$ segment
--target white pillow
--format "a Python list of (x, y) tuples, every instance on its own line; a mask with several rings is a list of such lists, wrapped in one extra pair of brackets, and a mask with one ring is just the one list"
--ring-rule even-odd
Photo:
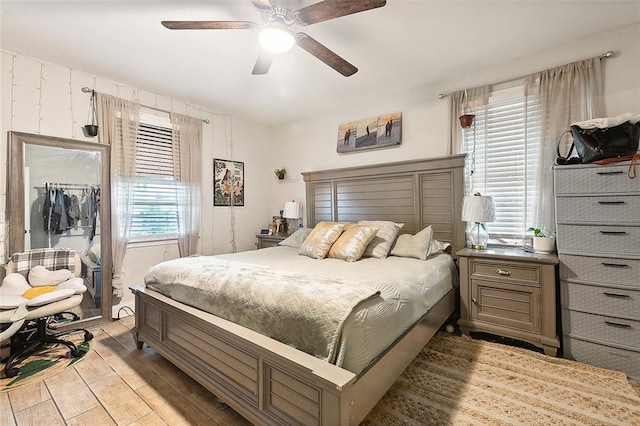
[(426, 260), (428, 255), (432, 238), (432, 227), (428, 226), (421, 231), (414, 235), (404, 234), (399, 236), (389, 254), (393, 256), (416, 258), (422, 260)]
[(310, 228), (300, 228), (288, 237), (279, 243), (278, 245), (291, 247), (294, 248), (299, 248), (304, 241), (313, 230)]
[(431, 256), (437, 254), (442, 253), (447, 250), (450, 246), (450, 243), (446, 242), (442, 242), (438, 240), (432, 239), (430, 243), (429, 251), (428, 256)]
[(386, 258), (390, 250), (393, 243), (394, 243), (399, 231), (405, 224), (396, 223), (388, 221), (359, 221), (358, 224), (371, 226), (379, 228), (376, 235), (366, 248), (363, 257)]
[(28, 282), (33, 287), (49, 285), (56, 285), (73, 277), (74, 275), (72, 272), (66, 269), (61, 269), (53, 271), (50, 271), (40, 264), (31, 268), (28, 275)]

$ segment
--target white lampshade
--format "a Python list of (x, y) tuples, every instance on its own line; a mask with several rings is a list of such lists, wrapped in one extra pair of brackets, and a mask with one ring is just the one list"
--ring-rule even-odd
[(462, 220), (468, 222), (474, 222), (472, 229), (467, 234), (468, 245), (474, 249), (486, 249), (489, 237), (483, 222), (491, 222), (495, 220), (495, 210), (492, 196), (481, 196), (479, 193), (471, 196), (465, 196), (463, 200), (462, 215)]
[(282, 217), (288, 219), (298, 219), (302, 217), (302, 205), (298, 202), (292, 201), (290, 202), (286, 202), (283, 210)]
[(492, 196), (471, 195), (473, 196), (465, 196), (463, 200), (462, 215), (462, 220), (468, 222), (491, 222), (495, 221), (495, 210)]

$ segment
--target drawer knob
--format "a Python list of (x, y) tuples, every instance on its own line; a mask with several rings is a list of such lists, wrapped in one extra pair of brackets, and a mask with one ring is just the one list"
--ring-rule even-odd
[(603, 292), (604, 295), (609, 297), (622, 298), (630, 298), (630, 295), (626, 294), (622, 294), (606, 292)]
[(501, 269), (497, 269), (496, 272), (497, 274), (505, 276), (509, 276), (511, 273), (510, 271)]
[(477, 304), (477, 299), (475, 298), (471, 298), (472, 302), (475, 304)]
[(608, 325), (616, 327), (625, 328), (631, 328), (631, 326), (630, 324), (620, 323), (612, 321), (609, 321), (605, 320), (605, 323)]

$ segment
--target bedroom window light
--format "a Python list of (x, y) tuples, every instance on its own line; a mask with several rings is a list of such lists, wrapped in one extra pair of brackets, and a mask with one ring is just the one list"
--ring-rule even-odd
[(179, 181), (174, 175), (174, 149), (172, 139), (172, 128), (168, 117), (162, 117), (152, 114), (141, 113), (140, 122), (136, 143), (136, 178), (134, 186), (134, 196), (133, 211), (130, 235), (133, 241), (174, 238), (178, 235), (178, 194), (181, 185)]
[[(504, 244), (520, 244), (524, 233), (533, 216), (535, 205), (537, 186), (535, 169), (538, 159), (538, 147), (541, 142), (540, 135), (541, 123), (539, 98), (533, 96), (525, 97), (523, 82), (511, 87), (491, 90), (488, 105), (475, 109), (475, 166), (473, 177), (466, 180), (466, 193), (477, 192), (493, 196), (496, 213), (495, 221), (486, 224), (487, 230), (491, 237), (491, 243)], [(473, 128), (463, 132), (460, 151), (472, 154), (474, 139)]]

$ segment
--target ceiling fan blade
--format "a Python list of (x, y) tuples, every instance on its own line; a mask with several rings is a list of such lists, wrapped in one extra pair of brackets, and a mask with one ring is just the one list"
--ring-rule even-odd
[(295, 13), (299, 20), (299, 25), (308, 25), (368, 10), (385, 6), (387, 0), (325, 0), (300, 9)]
[(262, 12), (270, 12), (273, 10), (273, 6), (270, 2), (269, 0), (251, 0), (254, 6)]
[(359, 70), (354, 66), (314, 39), (304, 33), (297, 33), (296, 35), (297, 43), (299, 46), (317, 58), (346, 77), (350, 76), (356, 73)]
[(249, 21), (161, 21), (162, 25), (171, 30), (191, 30), (214, 29), (251, 29), (256, 27), (256, 23)]
[(266, 51), (262, 51), (259, 56), (253, 69), (252, 74), (257, 75), (265, 74), (268, 72), (274, 57), (274, 55)]

